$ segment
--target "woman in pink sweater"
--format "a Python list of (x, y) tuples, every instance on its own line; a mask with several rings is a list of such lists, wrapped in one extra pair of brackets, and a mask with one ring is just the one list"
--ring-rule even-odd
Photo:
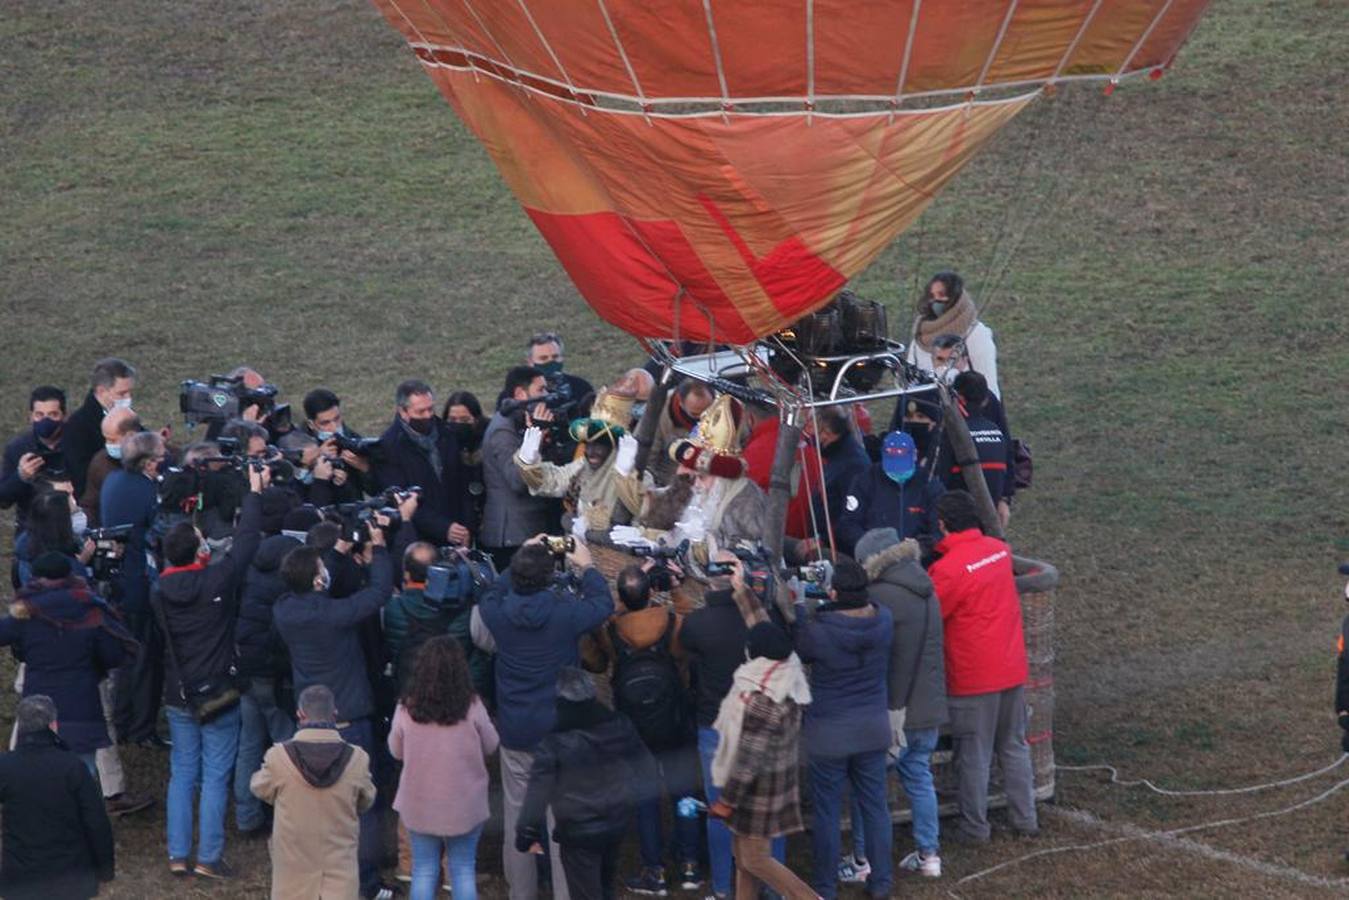
[(486, 757), (497, 751), (498, 735), (481, 700), (474, 693), (464, 651), (456, 638), (446, 635), (427, 640), (418, 650), (413, 670), (396, 710), (388, 740), (390, 753), (404, 763), (394, 804), (409, 835), (413, 854), (411, 900), (433, 900), (438, 889), (442, 848), (447, 854), (453, 896), (458, 900), (476, 900), (476, 847), (489, 814)]

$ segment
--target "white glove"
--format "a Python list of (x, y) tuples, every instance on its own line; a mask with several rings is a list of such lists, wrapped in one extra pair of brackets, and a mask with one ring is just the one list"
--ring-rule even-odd
[(529, 466), (536, 465), (540, 460), (540, 449), (543, 433), (539, 427), (530, 426), (525, 431), (520, 449), (517, 455), (520, 462)]
[(651, 542), (645, 537), (640, 528), (629, 525), (616, 525), (611, 528), (609, 536), (613, 543), (620, 546), (651, 546)]
[(637, 439), (626, 433), (619, 438), (615, 466), (616, 474), (626, 477), (634, 472), (638, 444)]
[(678, 521), (676, 522), (674, 531), (686, 538), (692, 543), (700, 543), (706, 540), (706, 530), (705, 523), (700, 519), (697, 521)]
[(891, 745), (890, 752), (892, 756), (897, 756), (899, 750), (904, 749), (907, 745), (904, 729), (906, 717), (906, 707), (896, 710), (889, 710), (889, 716), (891, 732)]

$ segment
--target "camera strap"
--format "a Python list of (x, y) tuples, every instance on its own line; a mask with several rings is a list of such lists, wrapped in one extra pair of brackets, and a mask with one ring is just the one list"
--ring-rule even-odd
[(163, 635), (165, 649), (178, 677), (178, 694), (184, 702), (188, 702), (186, 687), (186, 677), (175, 652), (167, 621), (165, 612), (162, 606), (162, 598), (157, 590), (153, 590), (149, 603)]

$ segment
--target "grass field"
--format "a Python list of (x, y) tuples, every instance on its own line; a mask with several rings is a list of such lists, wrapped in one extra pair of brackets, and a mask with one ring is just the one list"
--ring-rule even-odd
[[(1168, 786), (1214, 788), (1268, 781), (1323, 767), (1339, 753), (1330, 703), (1335, 628), (1343, 611), (1332, 564), (1349, 553), (1344, 467), (1349, 216), (1345, 45), (1349, 22), (1342, 0), (1219, 0), (1163, 81), (1127, 86), (1106, 100), (1097, 88), (1068, 90), (1026, 112), (856, 284), (905, 323), (919, 276), (943, 265), (963, 269), (998, 336), (1004, 392), (1014, 428), (1035, 447), (1038, 484), (1016, 507), (1010, 537), (1019, 550), (1059, 565), (1057, 746), (1061, 763), (1107, 761)], [(40, 382), (64, 384), (78, 403), (90, 361), (111, 352), (132, 359), (144, 373), (136, 407), (155, 425), (171, 420), (177, 381), (251, 362), (295, 399), (319, 383), (338, 390), (356, 427), (376, 432), (391, 414), (393, 384), (409, 375), (490, 395), (530, 331), (556, 327), (568, 337), (569, 368), (601, 382), (640, 358), (634, 342), (598, 321), (578, 296), (487, 160), (374, 9), (358, 0), (183, 5), (152, 0), (9, 0), (0, 19), (0, 347), (0, 426), (21, 428), (27, 389)], [(1345, 893), (1346, 792), (1288, 815), (1183, 835), (1186, 842), (1142, 839), (1040, 857), (963, 884), (957, 880), (1027, 853), (1278, 810), (1315, 797), (1349, 776), (1349, 766), (1289, 788), (1227, 798), (1165, 798), (1105, 784), (1098, 774), (1065, 772), (1042, 839), (946, 853), (947, 878), (916, 894), (1294, 896)], [(162, 813), (118, 824), (120, 875), (108, 896), (263, 896), (266, 854), (258, 844), (228, 851), (248, 877), (230, 889), (172, 885), (162, 867)], [(140, 787), (164, 777), (159, 758), (130, 753)]]

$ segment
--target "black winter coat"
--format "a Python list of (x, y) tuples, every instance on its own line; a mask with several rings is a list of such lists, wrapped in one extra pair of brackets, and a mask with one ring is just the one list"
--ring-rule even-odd
[(286, 535), (272, 535), (263, 540), (244, 578), (235, 635), (238, 654), (238, 670), (241, 675), (259, 678), (272, 678), (290, 675), (290, 662), (285, 646), (273, 624), (273, 608), (276, 600), (287, 591), (279, 572), (282, 559), (291, 550), (301, 545), (299, 541)]
[(16, 658), (25, 663), (24, 695), (46, 694), (57, 705), (60, 736), (72, 751), (85, 754), (110, 745), (98, 687), (107, 674), (135, 653), (135, 642), (115, 614), (91, 592), (83, 578), (73, 576), (61, 579), (33, 579), (21, 589), (8, 617), (0, 620), (0, 645), (11, 645)]
[(710, 728), (718, 715), (721, 702), (731, 687), (735, 670), (745, 661), (744, 652), (745, 640), (748, 629), (730, 590), (708, 591), (705, 595), (705, 606), (690, 613), (683, 623), (678, 636), (680, 645), (689, 658), (695, 696), (697, 725)]
[[(260, 523), (261, 513), (259, 495), (250, 493), (244, 500), (231, 547), (225, 559), (206, 567), (198, 563), (164, 570), (157, 582), (152, 600), (162, 615), (167, 628), (165, 639), (172, 652), (166, 646), (164, 703), (178, 707), (186, 706), (182, 693), (184, 681), (190, 685), (229, 674), (236, 664), (235, 632), (241, 584), (261, 541)], [(184, 668), (181, 674), (174, 660)]]
[(550, 807), (556, 822), (553, 839), (561, 844), (603, 846), (623, 833), (638, 800), (640, 786), (653, 783), (657, 775), (655, 761), (628, 718), (593, 701), (576, 703), (558, 700), (558, 728), (543, 738), (534, 751), (528, 786), (517, 824), (517, 847), (542, 840), (546, 809)]
[(3, 807), (3, 854), (0, 858), (0, 895), (9, 900), (85, 900), (97, 894), (99, 882), (111, 881), (114, 876), (114, 844), (112, 831), (98, 785), (81, 760), (49, 730), (22, 734), (14, 750), (0, 755), (0, 803)]
[(102, 423), (105, 412), (90, 390), (80, 408), (66, 419), (62, 434), (62, 445), (65, 452), (67, 468), (72, 477), (76, 498), (82, 497), (85, 489), (87, 470), (92, 459), (104, 446), (105, 442), (102, 433)]
[(433, 419), (436, 448), (441, 464), (441, 475), (437, 477), (430, 459), (405, 433), (400, 418), (396, 418), (382, 436), (377, 457), (375, 479), (381, 489), (419, 485), (424, 489), (413, 520), (421, 539), (440, 545), (447, 543), (447, 533), (451, 524), (458, 523), (475, 532), (477, 527), (469, 494), (472, 473), (462, 459), (457, 440), (440, 419)]
[[(50, 450), (45, 445), (40, 447), (40, 443), (31, 428), (9, 441), (4, 448), (3, 462), (0, 466), (0, 508), (7, 508), (12, 505), (16, 506), (16, 528), (21, 530), (25, 527), (28, 507), (34, 495), (34, 486), (29, 482), (23, 481), (18, 472), (19, 462), (25, 454)], [(84, 472), (81, 468), (75, 496), (79, 498)], [(67, 445), (63, 430), (62, 437), (57, 447), (65, 453)], [(73, 475), (68, 456), (61, 466)]]

